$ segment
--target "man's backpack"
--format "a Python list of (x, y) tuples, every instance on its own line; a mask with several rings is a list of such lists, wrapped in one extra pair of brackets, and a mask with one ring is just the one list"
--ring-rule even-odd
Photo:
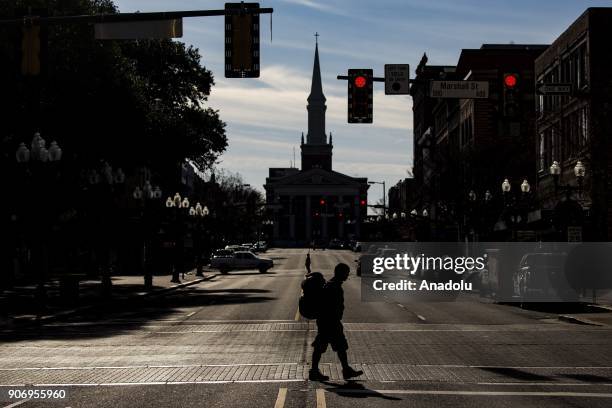
[(314, 272), (306, 275), (306, 277), (302, 282), (301, 286), (302, 290), (302, 295), (299, 300), (299, 311), (302, 316), (307, 319), (317, 319), (319, 316), (322, 309), (324, 287), (326, 282), (324, 276), (319, 272)]

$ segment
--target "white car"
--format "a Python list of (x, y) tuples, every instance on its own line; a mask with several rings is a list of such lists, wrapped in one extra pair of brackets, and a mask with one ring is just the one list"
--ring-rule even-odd
[(211, 268), (219, 269), (222, 274), (226, 274), (229, 270), (252, 269), (258, 269), (260, 273), (264, 273), (268, 270), (273, 267), (273, 260), (271, 259), (258, 257), (253, 253), (249, 251), (236, 251), (231, 256), (215, 258), (212, 259), (210, 264)]

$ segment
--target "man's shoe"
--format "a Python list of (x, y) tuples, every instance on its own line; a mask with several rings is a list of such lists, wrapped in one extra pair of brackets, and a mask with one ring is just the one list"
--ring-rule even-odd
[(359, 370), (354, 370), (353, 368), (349, 367), (347, 369), (343, 369), (343, 377), (346, 381), (347, 380), (351, 378), (357, 377), (363, 374), (363, 371)]
[(309, 380), (314, 381), (320, 381), (320, 382), (329, 380), (329, 377), (323, 374), (317, 369), (313, 369), (309, 370)]

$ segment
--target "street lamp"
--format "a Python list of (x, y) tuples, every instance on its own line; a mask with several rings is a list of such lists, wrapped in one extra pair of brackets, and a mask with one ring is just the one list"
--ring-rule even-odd
[(184, 212), (190, 215), (190, 203), (188, 197), (183, 197), (177, 192), (173, 197), (167, 197), (165, 205), (168, 209), (172, 210), (174, 224), (174, 252), (171, 283), (180, 283), (179, 274), (179, 269), (182, 269), (182, 261), (184, 241), (183, 231), (184, 227), (183, 222)]
[[(25, 143), (20, 143), (15, 153), (15, 158), (18, 164), (26, 169), (25, 173), (30, 176), (29, 179), (33, 185), (27, 192), (38, 195), (29, 202), (43, 202), (49, 198), (47, 193), (50, 192), (49, 174), (42, 164), (49, 162), (56, 163), (62, 160), (62, 150), (56, 141), (53, 141), (47, 150), (46, 141), (42, 138), (39, 132), (35, 132), (30, 145), (31, 149), (28, 149)], [(47, 243), (45, 240), (48, 231), (45, 229), (42, 234), (41, 231), (32, 231), (32, 240), (38, 240), (36, 251), (38, 254), (38, 260), (40, 263), (37, 268), (38, 274), (37, 297), (39, 301), (39, 306), (44, 308), (44, 301), (46, 297), (45, 282), (48, 268)], [(49, 213), (37, 211), (31, 211), (33, 220), (32, 224), (35, 228), (46, 224), (53, 213), (51, 210)], [(45, 209), (49, 208), (45, 205)]]
[(580, 189), (582, 188), (583, 180), (585, 176), (586, 172), (586, 168), (582, 162), (578, 160), (574, 168), (574, 173), (576, 178)]
[(526, 194), (530, 192), (530, 187), (531, 189), (529, 182), (528, 184), (528, 180), (524, 179), (520, 187), (522, 192), (522, 193)]
[(196, 276), (203, 276), (202, 259), (202, 251), (201, 244), (204, 236), (203, 231), (204, 230), (203, 225), (204, 219), (209, 215), (209, 211), (207, 206), (202, 206), (200, 202), (197, 202), (195, 207), (190, 207), (189, 212), (190, 217), (194, 220), (195, 226), (195, 240), (194, 244), (196, 267)]
[[(569, 185), (560, 185), (560, 178), (562, 171), (561, 167), (558, 161), (553, 161), (553, 163), (550, 167), (550, 173), (553, 178), (556, 192), (560, 188), (566, 190), (568, 194), (575, 188)], [(578, 160), (576, 163), (574, 169), (574, 175), (576, 178), (578, 186), (578, 190), (582, 189), (584, 178), (586, 174), (586, 168), (582, 161)]]
[(151, 269), (148, 264), (147, 248), (149, 247), (150, 236), (154, 230), (152, 226), (152, 216), (151, 218), (148, 203), (157, 202), (161, 200), (162, 192), (159, 186), (153, 187), (148, 179), (146, 180), (142, 188), (140, 186), (136, 186), (132, 195), (135, 200), (140, 203), (143, 239), (142, 246), (142, 265), (145, 289), (151, 289), (153, 285), (153, 274)]
[(503, 182), (501, 188), (502, 188), (502, 192), (507, 194), (508, 193), (511, 191), (511, 185), (508, 179), (506, 178)]
[(477, 200), (477, 196), (474, 190), (471, 190), (468, 195), (468, 199), (472, 202), (475, 202)]

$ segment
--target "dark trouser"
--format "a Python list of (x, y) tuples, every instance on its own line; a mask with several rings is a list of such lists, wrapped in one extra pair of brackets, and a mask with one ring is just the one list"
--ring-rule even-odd
[(318, 333), (312, 345), (314, 349), (312, 357), (312, 368), (313, 370), (317, 369), (322, 355), (327, 349), (328, 345), (331, 345), (332, 349), (336, 352), (343, 368), (346, 369), (350, 368), (348, 362), (347, 354), (348, 344), (345, 336), (343, 332), (342, 322), (339, 320), (329, 320), (317, 319), (317, 323)]

